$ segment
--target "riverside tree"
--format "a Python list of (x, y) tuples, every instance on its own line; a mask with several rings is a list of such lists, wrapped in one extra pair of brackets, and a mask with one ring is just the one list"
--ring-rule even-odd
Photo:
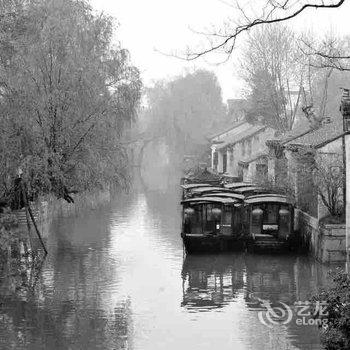
[(213, 125), (220, 122), (225, 116), (225, 109), (222, 101), (221, 90), (220, 86), (216, 77), (213, 73), (205, 70), (199, 70), (176, 78), (167, 82), (159, 82), (152, 88), (147, 90), (148, 107), (145, 112), (145, 118), (148, 124), (147, 129), (156, 137), (164, 139), (175, 162), (182, 162), (184, 155), (189, 154), (196, 155), (208, 141), (206, 137), (212, 133)]
[(141, 83), (138, 70), (130, 64), (128, 51), (119, 46), (112, 46), (114, 27), (112, 18), (102, 14), (95, 14), (85, 0), (5, 0), (0, 2), (1, 9), (0, 24), (0, 122), (2, 127), (0, 131), (0, 176), (2, 180), (0, 196), (9, 189), (11, 180), (20, 168), (32, 194), (52, 192), (59, 197), (66, 197), (67, 191), (74, 189), (79, 191), (102, 187), (107, 184), (121, 185), (126, 179), (127, 161), (126, 154), (119, 140), (123, 132), (135, 115), (140, 96)]
[(247, 112), (247, 119), (253, 122), (261, 116), (266, 124), (282, 132), (285, 132), (292, 129), (301, 98), (301, 88), (303, 76), (303, 67), (300, 61), (300, 55), (293, 32), (288, 27), (272, 25), (267, 27), (258, 28), (249, 36), (246, 49), (243, 54), (242, 62), (242, 74), (249, 88), (250, 92), (247, 97), (249, 102), (249, 109)]

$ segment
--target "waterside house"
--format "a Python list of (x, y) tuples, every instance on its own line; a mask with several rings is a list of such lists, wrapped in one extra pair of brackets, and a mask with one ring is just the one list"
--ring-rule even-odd
[[(310, 128), (306, 130), (303, 128), (297, 129), (279, 138), (267, 140), (268, 151), (268, 176), (278, 187), (285, 187), (289, 185), (299, 207), (306, 212), (320, 219), (327, 215), (323, 208), (319, 207), (319, 196), (314, 187), (315, 173), (311, 170), (320, 168), (320, 162), (333, 167), (335, 160), (342, 162), (343, 149), (342, 148), (342, 139), (343, 133), (342, 124), (342, 120), (336, 118), (332, 121), (330, 120), (316, 128)], [(342, 163), (337, 165), (342, 168)]]
[[(330, 223), (331, 214), (324, 201), (335, 200), (341, 209), (343, 206), (343, 194), (345, 184), (343, 180), (343, 153), (342, 140), (344, 135), (342, 122), (340, 118), (327, 119), (321, 124), (314, 128), (298, 128), (279, 138), (273, 138), (267, 141), (268, 151), (268, 177), (278, 187), (286, 188), (295, 197), (297, 209), (296, 226), (301, 231), (305, 245), (315, 257), (324, 262), (336, 262), (345, 260), (345, 224), (338, 223), (334, 224)], [(317, 183), (321, 177), (322, 185)], [(336, 178), (341, 180), (336, 182)]]
[(266, 145), (266, 141), (274, 136), (275, 131), (267, 126), (260, 124), (253, 125), (243, 120), (236, 123), (229, 128), (210, 137), (211, 145), (211, 169), (218, 173), (238, 181), (244, 181), (253, 180), (257, 173), (264, 173), (267, 177), (267, 161), (265, 156), (268, 150)]

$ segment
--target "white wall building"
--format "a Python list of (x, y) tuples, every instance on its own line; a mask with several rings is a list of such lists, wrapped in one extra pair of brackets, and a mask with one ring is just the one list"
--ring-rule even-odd
[[(274, 134), (274, 130), (263, 125), (253, 125), (243, 121), (241, 121), (232, 126), (231, 128), (213, 136), (211, 139), (212, 144), (211, 148), (212, 154), (212, 162), (211, 166), (213, 171), (246, 180), (250, 180), (255, 176), (257, 162), (248, 162), (248, 173), (246, 170), (240, 163), (241, 162), (248, 161), (253, 158), (258, 158), (261, 153), (267, 152), (266, 140), (272, 138)], [(244, 175), (248, 175), (246, 179), (244, 179)]]

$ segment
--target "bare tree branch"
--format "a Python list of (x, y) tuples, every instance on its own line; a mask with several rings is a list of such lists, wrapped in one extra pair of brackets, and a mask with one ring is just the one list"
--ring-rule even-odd
[(311, 40), (305, 39), (305, 38), (300, 40), (303, 45), (300, 45), (300, 49), (304, 55), (309, 57), (309, 66), (316, 68), (335, 69), (341, 71), (350, 71), (350, 53), (348, 45), (344, 39), (340, 40), (335, 38), (329, 38), (325, 40), (320, 43), (311, 43)]
[[(326, 3), (325, 0), (318, 4), (312, 3), (301, 4), (296, 10), (289, 14), (275, 17), (276, 11), (283, 11), (288, 12), (287, 10), (296, 5), (301, 1), (298, 1), (292, 5), (290, 5), (290, 0), (285, 0), (280, 3), (280, 2), (272, 0), (268, 0), (262, 16), (253, 20), (250, 20), (243, 8), (236, 1), (236, 6), (243, 16), (246, 21), (246, 23), (236, 26), (231, 33), (224, 35), (220, 35), (221, 40), (217, 43), (212, 45), (208, 48), (200, 51), (187, 53), (185, 59), (190, 61), (196, 59), (209, 53), (223, 49), (227, 55), (231, 55), (235, 46), (237, 37), (243, 33), (248, 31), (254, 27), (265, 24), (277, 23), (287, 21), (299, 15), (307, 9), (311, 8), (316, 9), (330, 9), (339, 8), (346, 0), (339, 0), (335, 2)], [(265, 15), (265, 9), (270, 6), (269, 12)], [(206, 33), (210, 36), (211, 34)]]

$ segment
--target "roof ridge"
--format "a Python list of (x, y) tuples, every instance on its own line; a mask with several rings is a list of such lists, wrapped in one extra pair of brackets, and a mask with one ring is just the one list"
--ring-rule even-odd
[[(233, 135), (238, 138), (237, 139), (230, 141), (224, 142), (224, 145), (219, 145), (218, 149), (220, 149), (228, 146), (229, 145), (234, 145), (239, 142), (243, 141), (245, 139), (252, 137), (261, 131), (266, 129), (268, 127), (265, 125), (254, 125), (256, 126), (252, 126), (238, 135)], [(242, 135), (243, 133), (243, 136), (239, 136)]]
[(228, 128), (222, 131), (215, 134), (209, 136), (209, 137), (207, 138), (212, 139), (225, 133), (236, 128), (245, 123), (249, 124), (246, 120), (242, 120), (242, 121), (237, 122), (233, 125), (232, 125)]

